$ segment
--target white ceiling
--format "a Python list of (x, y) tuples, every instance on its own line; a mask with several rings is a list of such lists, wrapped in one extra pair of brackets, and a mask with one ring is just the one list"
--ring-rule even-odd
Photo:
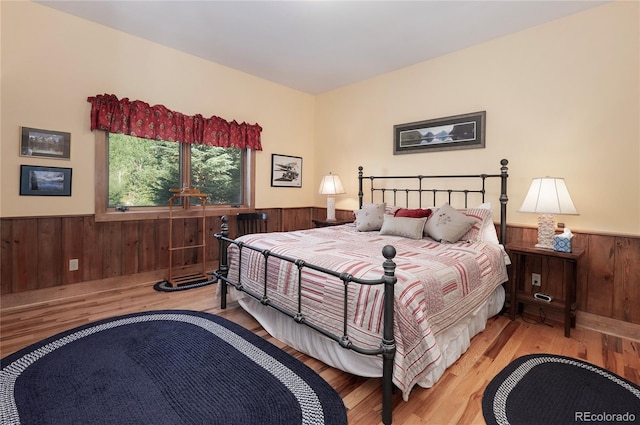
[(247, 1), (119, 1), (37, 1), (42, 4), (211, 61), (268, 80), (311, 94), (317, 94), (395, 70), (600, 5), (608, 1), (541, 1)]

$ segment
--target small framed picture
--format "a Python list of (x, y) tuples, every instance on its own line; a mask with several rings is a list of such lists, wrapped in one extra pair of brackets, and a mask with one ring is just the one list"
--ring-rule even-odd
[(301, 188), (302, 184), (302, 158), (293, 156), (273, 154), (272, 156), (271, 187), (292, 187)]
[(20, 149), (20, 156), (37, 157), (70, 160), (70, 133), (22, 127), (22, 131)]
[(20, 178), (20, 195), (45, 196), (71, 196), (72, 168), (47, 167), (41, 166), (21, 165)]

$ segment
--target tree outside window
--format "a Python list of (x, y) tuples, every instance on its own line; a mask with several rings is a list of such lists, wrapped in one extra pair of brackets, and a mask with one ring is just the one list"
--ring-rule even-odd
[(196, 188), (208, 195), (207, 205), (218, 206), (234, 206), (244, 204), (247, 150), (216, 147), (204, 145), (149, 140), (121, 134), (108, 133), (108, 197), (107, 208), (128, 207), (159, 207), (168, 206), (169, 199), (172, 195), (169, 189), (182, 187), (181, 182), (190, 182), (190, 188)]

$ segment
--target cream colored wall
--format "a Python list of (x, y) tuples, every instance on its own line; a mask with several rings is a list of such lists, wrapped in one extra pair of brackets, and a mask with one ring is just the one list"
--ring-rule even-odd
[[(1, 82), (0, 215), (4, 217), (93, 213), (94, 190), (93, 135), (89, 130), (87, 97), (104, 92), (164, 105), (188, 114), (199, 113), (263, 125), (263, 152), (258, 153), (257, 207), (326, 205), (323, 197), (315, 193), (321, 176), (330, 171), (342, 176), (348, 193), (337, 198), (337, 208), (357, 207), (356, 166), (363, 165), (367, 174), (498, 171), (500, 158), (507, 157), (510, 162), (509, 222), (535, 225), (535, 216), (516, 212), (532, 177), (547, 175), (564, 176), (581, 215), (560, 218), (570, 226), (584, 230), (640, 234), (640, 135), (639, 2), (617, 2), (314, 97), (29, 2), (0, 2), (1, 32)], [(481, 149), (393, 156), (392, 151), (392, 125), (482, 110), (487, 110), (487, 148)], [(19, 197), (19, 164), (72, 167), (74, 173), (72, 198)], [(63, 161), (18, 157), (20, 125), (72, 132), (71, 161)], [(269, 187), (271, 153), (303, 156), (303, 189)]]
[[(357, 208), (357, 165), (364, 165), (366, 174), (424, 174), (452, 172), (498, 172), (500, 158), (509, 158), (509, 223), (536, 225), (536, 216), (517, 212), (532, 178), (547, 175), (564, 177), (580, 215), (557, 217), (571, 227), (583, 230), (640, 234), (640, 95), (639, 42), (640, 2), (616, 2), (451, 54), (318, 96), (316, 104), (316, 178), (330, 169), (342, 177), (348, 194), (337, 197), (337, 208)], [(471, 112), (487, 110), (486, 148), (393, 156), (393, 125)], [(316, 205), (324, 205), (324, 198), (316, 196)]]
[[(159, 103), (186, 114), (216, 115), (225, 119), (258, 123), (263, 127), (263, 151), (257, 153), (256, 206), (267, 207), (313, 205), (316, 182), (312, 180), (314, 176), (313, 137), (314, 97), (90, 22), (29, 2), (3, 2), (1, 6), (1, 111), (2, 127), (1, 131), (0, 212), (1, 217), (85, 214), (94, 213), (94, 135), (89, 129), (90, 104), (86, 100), (88, 96), (110, 93), (155, 104)], [(72, 197), (18, 196), (20, 164), (68, 167), (73, 168)], [(71, 161), (19, 157), (20, 126), (71, 132)], [(270, 187), (271, 153), (303, 157), (303, 189)]]

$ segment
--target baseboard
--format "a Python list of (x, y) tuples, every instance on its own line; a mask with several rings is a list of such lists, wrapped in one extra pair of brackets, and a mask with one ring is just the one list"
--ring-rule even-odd
[[(590, 330), (635, 341), (640, 342), (640, 325), (589, 313), (578, 310), (576, 313), (576, 327)], [(543, 305), (538, 304), (534, 305), (530, 304), (524, 308), (524, 314), (531, 320), (540, 320), (540, 316), (539, 309), (544, 311), (545, 320), (559, 326), (563, 326), (563, 312), (551, 309), (545, 309)]]
[[(53, 287), (38, 289), (11, 294), (2, 295), (0, 300), (2, 310), (5, 311), (49, 302), (103, 292), (143, 285), (160, 281), (167, 278), (168, 273), (168, 269), (162, 269), (153, 271), (122, 276)], [(187, 267), (180, 269), (186, 273), (201, 271), (202, 264)], [(206, 270), (214, 271), (217, 267), (217, 261), (207, 263)]]
[(635, 341), (640, 343), (640, 325), (593, 314), (581, 311), (577, 311), (576, 320), (576, 327), (588, 329), (615, 336)]

